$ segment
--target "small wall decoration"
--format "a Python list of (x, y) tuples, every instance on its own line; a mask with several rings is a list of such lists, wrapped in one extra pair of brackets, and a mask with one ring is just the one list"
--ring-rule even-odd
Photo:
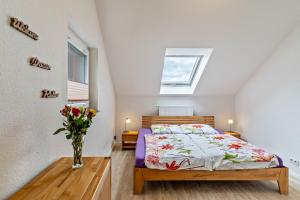
[(47, 89), (45, 89), (41, 91), (41, 98), (56, 98), (60, 95), (57, 93), (53, 90), (51, 91)]
[(34, 32), (30, 30), (28, 25), (23, 23), (23, 22), (18, 19), (14, 17), (10, 17), (10, 26), (21, 32), (31, 38), (35, 40), (39, 40), (38, 39), (39, 36)]
[(29, 58), (29, 63), (31, 66), (35, 66), (43, 69), (50, 70), (51, 70), (51, 66), (50, 65), (39, 61), (38, 58), (34, 57), (30, 57), (32, 58)]

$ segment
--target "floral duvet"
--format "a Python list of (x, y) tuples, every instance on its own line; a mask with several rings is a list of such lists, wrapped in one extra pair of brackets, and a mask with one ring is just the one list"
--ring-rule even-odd
[(262, 149), (229, 135), (219, 134), (212, 135), (200, 134), (161, 134), (159, 135), (145, 135), (146, 148), (145, 163), (147, 168), (166, 170), (195, 169), (212, 170), (239, 169), (250, 169), (275, 167), (279, 165), (276, 155), (267, 153)]

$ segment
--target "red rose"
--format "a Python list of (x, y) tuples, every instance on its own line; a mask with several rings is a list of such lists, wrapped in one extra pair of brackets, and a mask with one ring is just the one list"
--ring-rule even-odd
[(74, 116), (78, 117), (80, 114), (80, 109), (75, 107), (73, 109), (72, 107), (72, 112)]

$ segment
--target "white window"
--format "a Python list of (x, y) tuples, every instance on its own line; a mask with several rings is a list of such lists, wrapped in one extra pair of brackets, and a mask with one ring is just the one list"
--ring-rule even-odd
[(161, 80), (162, 85), (184, 86), (189, 86), (191, 85), (199, 66), (202, 56), (165, 56), (164, 62), (164, 66), (162, 78), (162, 82)]
[(192, 48), (167, 48), (164, 59), (164, 65), (161, 82), (160, 94), (193, 94), (194, 91), (199, 81), (207, 63), (211, 54), (214, 49)]
[(87, 56), (73, 45), (70, 43), (68, 43), (68, 80), (71, 81), (84, 84), (88, 84), (88, 75)]
[(87, 46), (73, 33), (69, 33), (68, 50), (68, 92), (67, 90), (68, 98), (68, 104), (78, 104), (87, 105), (89, 100), (89, 51)]

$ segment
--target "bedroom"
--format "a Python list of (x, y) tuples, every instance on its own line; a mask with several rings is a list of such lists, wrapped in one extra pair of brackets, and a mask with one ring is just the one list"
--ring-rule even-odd
[[(83, 161), (73, 170), (71, 164), (62, 165), (77, 177), (76, 173), (85, 172), (91, 162), (85, 161), (85, 157), (102, 158), (106, 160), (111, 181), (106, 184), (106, 197), (114, 199), (300, 199), (300, 168), (299, 135), (300, 65), (298, 53), (300, 49), (300, 2), (296, 0), (271, 0), (259, 1), (225, 0), (221, 1), (205, 0), (167, 0), (163, 1), (127, 0), (92, 0), (38, 1), (2, 0), (0, 7), (0, 89), (1, 93), (0, 116), (0, 199), (6, 199), (22, 193), (26, 187), (33, 191), (43, 191), (43, 198), (70, 194), (65, 199), (81, 199), (73, 197), (87, 192), (85, 187), (73, 187), (65, 193), (63, 189), (46, 191), (43, 187), (29, 187), (49, 166), (54, 166), (58, 159), (79, 156)], [(182, 134), (184, 124), (209, 124), (221, 132), (233, 135), (231, 139), (239, 137), (242, 144), (246, 141), (281, 159), (284, 166), (279, 167), (279, 159), (274, 161), (278, 166), (268, 165), (250, 172), (251, 176), (241, 169), (218, 170), (214, 162), (207, 163), (214, 167), (206, 170), (178, 169), (168, 175), (171, 170), (156, 171), (155, 181), (149, 181), (150, 177), (142, 172), (144, 180), (134, 178), (140, 174), (134, 174), (136, 158), (137, 138), (146, 139), (137, 132), (143, 127), (148, 128), (156, 124), (176, 124), (175, 128), (180, 134), (168, 134), (173, 137), (184, 135), (184, 139), (201, 136), (212, 136), (204, 132), (196, 134)], [(87, 112), (87, 124), (79, 143), (75, 144), (73, 134), (54, 133), (62, 124), (68, 112), (73, 113)], [(85, 106), (94, 109), (69, 109), (63, 109), (66, 104), (74, 108)], [(75, 153), (72, 143), (84, 148)], [(127, 139), (132, 149), (122, 149)], [(231, 176), (232, 181), (223, 181), (221, 177)], [(83, 179), (86, 185), (95, 175)], [(169, 137), (163, 133), (152, 137)], [(55, 178), (52, 185), (63, 179)], [(57, 174), (59, 169), (53, 168), (53, 174)], [(169, 162), (163, 166), (176, 166)], [(80, 67), (72, 71), (72, 65)], [(199, 140), (192, 140), (200, 146)], [(162, 115), (169, 115), (167, 120)], [(36, 61), (31, 64), (30, 59)]]

